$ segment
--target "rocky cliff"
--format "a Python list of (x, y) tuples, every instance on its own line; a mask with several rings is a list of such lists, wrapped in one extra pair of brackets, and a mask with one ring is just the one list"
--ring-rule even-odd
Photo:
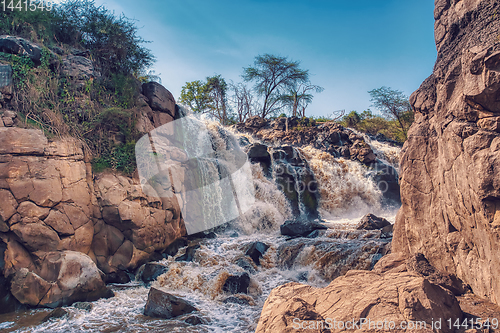
[(393, 251), (409, 254), (423, 253), (436, 268), (456, 275), (470, 285), (476, 295), (484, 296), (498, 304), (500, 300), (500, 267), (499, 246), (500, 228), (500, 60), (500, 3), (496, 0), (437, 0), (435, 6), (435, 34), (438, 56), (433, 73), (410, 98), (416, 113), (415, 122), (412, 126), (400, 157), (400, 178), (402, 205), (397, 217), (393, 246)]
[[(180, 206), (175, 197), (159, 199), (144, 195), (138, 179), (111, 172), (94, 174), (81, 142), (69, 137), (49, 140), (40, 130), (19, 128), (15, 126), (15, 112), (0, 110), (5, 127), (0, 127), (0, 259), (0, 279), (2, 312), (12, 310), (12, 298), (7, 290), (22, 304), (53, 307), (68, 304), (78, 300), (93, 300), (109, 294), (103, 282), (127, 282), (126, 270), (132, 271), (141, 264), (152, 259), (161, 257), (160, 253), (172, 242), (186, 233), (180, 214)], [(142, 104), (136, 109), (138, 130), (145, 132), (172, 120), (175, 114), (175, 102), (171, 94), (163, 87), (155, 83), (150, 83), (143, 86)]]
[[(487, 298), (498, 304), (500, 300), (500, 260), (499, 254), (500, 220), (500, 3), (496, 0), (435, 0), (435, 34), (438, 56), (433, 73), (410, 98), (415, 112), (415, 122), (411, 128), (400, 157), (400, 179), (402, 206), (397, 215), (392, 248), (393, 253), (381, 259), (372, 272), (352, 271), (334, 280), (327, 288), (319, 289), (293, 283), (274, 289), (263, 308), (257, 332), (279, 331), (286, 332), (305, 327), (315, 332), (344, 331), (338, 327), (325, 327), (328, 318), (343, 322), (368, 318), (374, 321), (392, 320), (397, 323), (410, 320), (423, 320), (430, 324), (429, 318), (461, 318), (467, 307), (461, 296), (459, 308), (454, 295), (462, 294), (470, 287), (475, 294)], [(445, 331), (450, 328), (443, 327), (431, 331)], [(376, 331), (366, 326), (363, 331)]]

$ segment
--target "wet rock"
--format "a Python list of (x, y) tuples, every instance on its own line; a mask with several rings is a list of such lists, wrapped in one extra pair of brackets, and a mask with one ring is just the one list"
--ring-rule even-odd
[(144, 313), (147, 316), (168, 319), (174, 318), (191, 312), (198, 311), (191, 303), (180, 298), (162, 291), (155, 288), (150, 288), (147, 302), (145, 306)]
[(72, 304), (72, 306), (78, 309), (88, 311), (86, 312), (90, 312), (93, 308), (93, 304), (89, 302), (76, 302)]
[(313, 231), (309, 234), (306, 236), (304, 237), (309, 238), (315, 238), (320, 237), (325, 233), (320, 230), (315, 230)]
[(243, 297), (243, 295), (238, 295), (236, 296), (230, 296), (224, 299), (223, 302), (224, 303), (233, 303), (243, 305), (254, 305), (255, 303), (247, 296), (248, 297)]
[(226, 280), (223, 286), (223, 291), (233, 294), (242, 293), (247, 293), (250, 282), (250, 277), (248, 273), (244, 272), (245, 273), (241, 273), (233, 275), (229, 275)]
[(399, 207), (401, 204), (399, 177), (397, 170), (393, 167), (378, 160), (370, 164), (370, 170), (367, 174), (368, 177), (371, 177), (381, 192), (383, 196), (382, 205), (389, 206)]
[(139, 268), (140, 274), (140, 278), (143, 282), (148, 283), (155, 281), (159, 276), (165, 273), (169, 270), (168, 266), (158, 263), (148, 263), (146, 264), (145, 264)]
[(106, 275), (105, 282), (108, 283), (125, 284), (130, 282), (131, 280), (129, 275), (124, 271), (119, 270), (119, 271), (114, 272), (107, 274)]
[(304, 237), (308, 235), (312, 232), (316, 230), (323, 230), (328, 228), (317, 221), (293, 220), (289, 220), (284, 223), (280, 228), (281, 235), (285, 236), (300, 237)]
[[(377, 238), (378, 232), (354, 231), (349, 233), (342, 234), (337, 238), (332, 237), (314, 238), (294, 238), (280, 245), (276, 250), (277, 266), (283, 269), (300, 271), (304, 267), (311, 267), (321, 276), (326, 280), (330, 281), (344, 274), (351, 269), (364, 270), (370, 270), (382, 256), (388, 243), (388, 239), (381, 239)], [(368, 238), (369, 233), (373, 233), (373, 238)]]
[(260, 164), (265, 175), (268, 177), (271, 175), (271, 167), (272, 163), (270, 154), (267, 146), (259, 143), (255, 143), (248, 147), (247, 146), (248, 151), (247, 153), (249, 161), (252, 163), (258, 163)]
[(359, 322), (360, 318), (369, 318), (373, 322), (393, 321), (397, 326), (404, 321), (426, 321), (428, 327), (437, 320), (441, 319), (443, 332), (453, 332), (444, 325), (448, 319), (462, 319), (463, 315), (458, 302), (451, 292), (414, 273), (405, 272), (380, 274), (367, 271), (350, 271), (344, 276), (337, 278), (324, 288), (314, 288), (310, 286), (292, 282), (276, 288), (271, 292), (264, 305), (256, 331), (257, 333), (270, 332), (286, 332), (293, 325), (295, 317), (301, 320), (324, 320), (330, 318), (345, 322), (354, 320)]
[(384, 218), (380, 218), (372, 214), (367, 214), (362, 218), (360, 222), (356, 228), (358, 230), (375, 230), (390, 226), (392, 224)]
[(250, 256), (256, 265), (260, 265), (260, 260), (269, 247), (270, 246), (266, 244), (261, 242), (253, 242), (245, 253), (248, 256)]
[(193, 325), (198, 325), (207, 324), (207, 321), (200, 317), (195, 315), (190, 315), (183, 321), (189, 324), (195, 326)]
[(51, 319), (57, 319), (62, 318), (68, 315), (68, 311), (60, 307), (58, 307), (53, 310), (42, 319), (42, 322), (45, 322), (50, 320)]
[(236, 265), (237, 265), (242, 268), (246, 271), (251, 274), (255, 274), (256, 272), (255, 268), (254, 267), (251, 263), (250, 261), (245, 258), (240, 258), (236, 260)]
[(196, 250), (200, 248), (200, 245), (198, 244), (195, 245), (187, 247), (185, 253), (179, 257), (174, 260), (176, 261), (185, 261), (189, 262), (193, 261)]
[(275, 181), (279, 189), (283, 192), (290, 203), (293, 216), (299, 216), (303, 215), (306, 218), (313, 219), (318, 218), (318, 189), (317, 182), (311, 169), (307, 161), (304, 157), (298, 150), (291, 146), (281, 146), (283, 147), (272, 148), (272, 155)]
[(167, 256), (175, 256), (180, 248), (188, 246), (189, 241), (185, 238), (179, 238), (172, 243), (165, 249), (164, 254)]

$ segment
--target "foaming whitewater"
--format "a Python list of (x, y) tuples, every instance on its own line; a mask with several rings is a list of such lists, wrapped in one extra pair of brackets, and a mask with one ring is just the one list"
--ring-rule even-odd
[(265, 177), (262, 168), (259, 164), (252, 164), (252, 169), (253, 181), (255, 189), (255, 203), (251, 209), (237, 219), (235, 225), (239, 228), (246, 234), (250, 234), (256, 232), (275, 231), (279, 230), (279, 226), (292, 217), (292, 213), (290, 205), (283, 192), (281, 192), (273, 181)]
[(301, 149), (302, 152), (308, 161), (313, 171), (318, 182), (320, 196), (319, 207), (319, 211), (322, 217), (326, 219), (330, 219), (349, 218), (362, 216), (369, 212), (373, 213), (381, 211), (380, 204), (382, 193), (375, 183), (370, 179), (366, 177), (367, 168), (358, 162), (334, 157), (330, 154), (309, 146)]
[[(160, 261), (170, 269), (149, 286), (137, 280), (125, 285), (112, 285), (116, 297), (94, 301), (92, 310), (88, 311), (71, 306), (64, 309), (68, 311), (68, 316), (40, 323), (41, 318), (47, 314), (48, 310), (38, 309), (25, 312), (0, 316), (0, 331), (33, 332), (234, 332), (254, 332), (264, 303), (273, 288), (289, 282), (301, 282), (317, 287), (324, 287), (337, 277), (344, 274), (350, 269), (370, 269), (387, 250), (390, 238), (379, 230), (368, 231), (356, 230), (354, 226), (363, 214), (372, 213), (388, 218), (393, 223), (394, 211), (384, 211), (380, 204), (382, 193), (369, 175), (368, 168), (358, 162), (335, 157), (308, 146), (298, 150), (314, 174), (320, 196), (318, 210), (330, 229), (319, 231), (315, 238), (301, 238), (289, 239), (280, 235), (279, 226), (294, 216), (291, 205), (272, 177), (266, 177), (261, 165), (253, 163), (250, 167), (254, 189), (255, 203), (241, 216), (235, 219), (224, 229), (216, 229), (217, 238), (191, 239), (189, 246), (199, 245), (191, 262), (175, 260), (185, 254), (187, 248), (181, 248), (174, 257), (170, 256)], [(143, 315), (148, 293), (151, 286), (176, 295), (193, 303), (199, 311), (169, 320), (151, 318)], [(211, 145), (216, 148), (218, 154), (225, 154), (229, 142), (235, 142), (239, 140), (216, 123), (201, 119), (209, 132)], [(246, 273), (250, 275), (248, 293), (232, 295), (222, 289), (228, 276)], [(269, 246), (258, 266), (245, 253), (254, 242), (262, 242)], [(376, 152), (379, 159), (391, 162), (392, 150), (389, 145), (381, 144)], [(188, 324), (185, 320), (194, 314), (203, 322), (198, 325)], [(208, 172), (216, 173), (215, 164), (207, 164)], [(370, 146), (376, 147), (379, 143), (372, 141)], [(256, 142), (251, 136), (246, 142)]]
[(396, 168), (399, 172), (399, 156), (401, 149), (401, 147), (391, 144), (385, 142), (381, 142), (373, 139), (369, 136), (363, 133), (357, 133), (363, 136), (364, 140), (369, 144), (374, 153), (377, 157), (379, 159), (383, 162), (388, 164)]

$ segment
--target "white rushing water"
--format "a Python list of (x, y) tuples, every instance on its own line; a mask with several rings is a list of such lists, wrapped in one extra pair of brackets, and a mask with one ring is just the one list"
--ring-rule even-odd
[[(201, 247), (196, 251), (192, 262), (174, 261), (186, 251), (182, 248), (176, 256), (166, 258), (162, 262), (170, 268), (150, 285), (179, 296), (193, 303), (201, 311), (194, 313), (205, 322), (199, 325), (190, 325), (184, 321), (189, 315), (170, 320), (148, 318), (143, 313), (149, 288), (141, 282), (133, 282), (127, 285), (114, 286), (115, 297), (94, 302), (92, 310), (88, 311), (69, 306), (64, 308), (70, 313), (66, 317), (41, 323), (36, 320), (46, 314), (48, 310), (40, 309), (9, 315), (0, 326), (0, 332), (81, 332), (254, 332), (263, 304), (273, 288), (291, 281), (297, 281), (319, 287), (324, 287), (335, 277), (350, 269), (369, 269), (381, 256), (382, 250), (389, 240), (381, 238), (381, 231), (358, 231), (353, 228), (366, 213), (373, 213), (394, 222), (395, 211), (387, 211), (379, 205), (382, 194), (372, 180), (366, 178), (367, 168), (358, 162), (337, 158), (310, 147), (299, 149), (314, 172), (320, 192), (319, 212), (330, 229), (321, 233), (317, 238), (288, 240), (280, 235), (279, 226), (292, 217), (290, 205), (284, 195), (272, 180), (265, 177), (261, 167), (257, 163), (251, 166), (255, 191), (255, 203), (245, 214), (231, 223), (229, 228), (217, 234), (217, 238), (195, 241)], [(241, 304), (224, 301), (231, 296), (222, 290), (227, 275), (246, 272), (238, 263), (242, 259), (249, 263), (251, 280), (247, 294), (237, 294)], [(256, 240), (270, 246), (258, 267), (245, 255), (246, 249)], [(386, 144), (370, 141), (379, 158), (391, 163), (396, 162), (397, 149)], [(220, 131), (212, 122), (208, 127), (212, 131)]]

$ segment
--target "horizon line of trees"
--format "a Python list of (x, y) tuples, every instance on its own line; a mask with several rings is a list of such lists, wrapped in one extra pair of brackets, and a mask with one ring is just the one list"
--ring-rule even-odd
[[(292, 116), (304, 117), (308, 106), (313, 100), (313, 92), (320, 93), (325, 89), (317, 85), (312, 84), (309, 78), (309, 70), (301, 69), (299, 61), (290, 61), (287, 57), (265, 54), (256, 56), (253, 65), (243, 68), (242, 82), (235, 83), (231, 81), (228, 84), (220, 74), (208, 77), (203, 81), (199, 80), (188, 82), (183, 86), (181, 91), (180, 102), (190, 107), (194, 112), (206, 114), (220, 121), (221, 124), (226, 125), (237, 122), (242, 122), (251, 116), (258, 115), (263, 118), (287, 112)], [(253, 87), (249, 87), (246, 83), (253, 83)]]

